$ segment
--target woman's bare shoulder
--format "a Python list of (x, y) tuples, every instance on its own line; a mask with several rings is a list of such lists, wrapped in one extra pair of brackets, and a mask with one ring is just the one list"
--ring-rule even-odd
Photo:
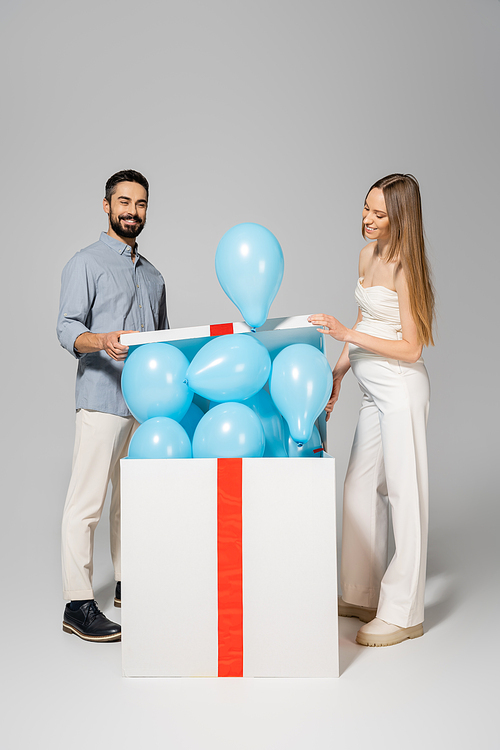
[(376, 246), (376, 242), (370, 242), (361, 249), (359, 257), (359, 276), (361, 277), (365, 276), (368, 267), (373, 257), (373, 254)]
[(404, 270), (401, 264), (396, 264), (394, 270), (394, 284), (395, 288), (399, 295), (404, 294), (408, 295), (408, 284), (406, 275)]

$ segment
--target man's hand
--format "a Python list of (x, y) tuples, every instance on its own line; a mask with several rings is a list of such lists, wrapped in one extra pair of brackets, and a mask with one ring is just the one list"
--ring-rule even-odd
[(119, 337), (123, 334), (137, 332), (129, 330), (123, 330), (105, 333), (96, 333), (86, 332), (77, 337), (74, 346), (79, 353), (89, 353), (103, 350), (107, 353), (109, 357), (117, 361), (125, 361), (128, 351), (128, 347), (123, 345), (119, 341)]
[(132, 331), (115, 331), (112, 332), (101, 334), (102, 340), (102, 349), (113, 359), (117, 361), (123, 361), (126, 359), (128, 351), (128, 347), (123, 345), (119, 342), (119, 338), (122, 334), (134, 332)]

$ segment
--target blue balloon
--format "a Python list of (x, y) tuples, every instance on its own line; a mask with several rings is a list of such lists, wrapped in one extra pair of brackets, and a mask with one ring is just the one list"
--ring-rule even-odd
[(260, 420), (264, 430), (266, 443), (265, 448), (264, 457), (285, 457), (288, 455), (285, 447), (285, 435), (284, 428), (286, 424), (278, 410), (274, 404), (270, 395), (266, 390), (262, 389), (259, 392), (242, 402), (246, 406), (250, 408), (256, 413)]
[(255, 338), (248, 334), (231, 334), (214, 338), (203, 346), (193, 359), (187, 370), (186, 378), (190, 389), (200, 395), (212, 401), (222, 402), (231, 401), (240, 401), (253, 395), (262, 388), (269, 378), (271, 367), (271, 361), (267, 349)]
[(156, 417), (146, 421), (138, 427), (131, 440), (129, 447), (128, 459), (156, 459), (179, 458), (191, 458), (192, 454), (191, 443), (185, 430), (178, 422), (170, 418), (162, 417)]
[(235, 226), (226, 232), (220, 241), (216, 252), (215, 263), (217, 277), (224, 291), (238, 308), (247, 324), (254, 329), (263, 325), (267, 318), (270, 307), (278, 291), (283, 277), (284, 261), (281, 247), (275, 236), (263, 226), (253, 223), (243, 223)]
[(194, 434), (196, 428), (204, 413), (201, 408), (192, 402), (185, 416), (180, 420), (180, 424), (186, 431), (191, 441), (192, 441)]
[(315, 347), (308, 344), (294, 344), (283, 349), (276, 357), (273, 362), (270, 380), (270, 393), (275, 404), (287, 422), (291, 436), (295, 442), (302, 444), (307, 443), (311, 437), (314, 423), (330, 398), (333, 381), (331, 369), (326, 357)]
[(316, 426), (314, 424), (311, 438), (300, 447), (293, 439), (290, 435), (288, 428), (286, 430), (286, 441), (289, 457), (299, 458), (308, 457), (321, 457), (323, 453), (323, 448), (320, 434)]
[(129, 409), (140, 424), (153, 417), (168, 417), (179, 421), (184, 417), (191, 403), (193, 395), (184, 381), (189, 362), (183, 353), (174, 346), (163, 343), (143, 344), (130, 354), (124, 364), (121, 383), (123, 396)]
[(127, 358), (128, 359), (134, 351), (138, 349), (138, 348), (143, 345), (132, 345), (128, 347)]
[(262, 457), (265, 449), (265, 439), (264, 430), (259, 419), (253, 411), (248, 407), (236, 402), (231, 402), (217, 405), (204, 415), (197, 426), (193, 440), (193, 458), (239, 457)]

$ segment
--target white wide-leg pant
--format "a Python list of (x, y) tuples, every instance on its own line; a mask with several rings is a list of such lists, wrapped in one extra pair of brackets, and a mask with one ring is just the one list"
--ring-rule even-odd
[[(426, 429), (429, 401), (429, 380), (423, 361), (411, 364), (374, 357), (352, 358), (351, 366), (364, 394), (344, 487), (341, 575), (342, 598), (349, 603), (377, 609), (377, 617), (400, 627), (409, 627), (423, 622), (428, 528), (428, 491)], [(395, 546), (395, 553), (387, 568), (388, 517), (389, 503), (391, 507)]]
[(96, 411), (80, 409), (76, 415), (76, 431), (72, 473), (63, 513), (62, 528), (62, 551), (63, 595), (66, 600), (94, 599), (92, 586), (94, 533), (101, 516), (109, 482), (113, 483), (110, 510), (110, 531), (111, 553), (116, 580), (121, 580), (120, 557), (121, 550), (120, 531), (120, 459), (127, 455), (130, 440), (138, 424), (133, 417), (123, 417)]

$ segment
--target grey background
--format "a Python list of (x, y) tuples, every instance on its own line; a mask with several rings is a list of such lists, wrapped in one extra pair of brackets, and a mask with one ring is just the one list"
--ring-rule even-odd
[[(114, 741), (128, 747), (326, 748), (351, 738), (380, 747), (469, 746), (494, 747), (491, 668), (498, 612), (496, 535), (498, 527), (498, 353), (496, 327), (498, 272), (499, 1), (495, 0), (330, 0), (133, 2), (4, 1), (1, 8), (2, 108), (2, 260), (4, 275), (4, 343), (2, 357), (2, 568), (4, 671), (7, 748), (23, 748), (41, 740), (55, 748), (65, 746), (72, 731), (74, 748)], [(141, 238), (141, 251), (165, 274), (172, 327), (238, 320), (240, 315), (219, 287), (214, 270), (214, 253), (221, 235), (236, 222), (255, 221), (275, 232), (285, 253), (285, 278), (269, 315), (274, 317), (326, 311), (348, 324), (357, 316), (353, 296), (361, 238), (360, 214), (365, 191), (377, 178), (394, 171), (411, 172), (419, 178), (438, 303), (438, 345), (424, 353), (432, 384), (429, 448), (432, 507), (425, 638), (390, 649), (363, 649), (352, 644), (359, 621), (341, 621), (342, 677), (338, 681), (121, 680), (119, 645), (91, 645), (61, 633), (59, 527), (70, 467), (74, 427), (73, 397), (75, 361), (58, 346), (55, 330), (61, 268), (73, 253), (96, 240), (106, 223), (101, 204), (105, 180), (116, 170), (131, 167), (146, 173), (151, 185), (148, 225)], [(337, 457), (339, 497), (359, 403), (359, 390), (350, 376), (330, 424), (330, 451)], [(97, 534), (95, 585), (100, 604), (113, 616), (111, 569), (104, 519)], [(333, 341), (328, 354), (333, 364), (341, 348)]]

